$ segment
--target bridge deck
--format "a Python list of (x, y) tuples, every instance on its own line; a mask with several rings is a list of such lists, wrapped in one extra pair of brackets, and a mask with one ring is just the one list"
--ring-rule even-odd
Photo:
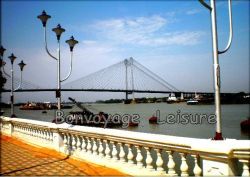
[(0, 175), (7, 176), (69, 176), (109, 176), (113, 175), (118, 176), (122, 176), (126, 175), (116, 170), (85, 162), (72, 159), (61, 155), (55, 151), (43, 148), (34, 147), (24, 143), (16, 139), (1, 135), (0, 139), (1, 139), (0, 153), (1, 153), (0, 171)]

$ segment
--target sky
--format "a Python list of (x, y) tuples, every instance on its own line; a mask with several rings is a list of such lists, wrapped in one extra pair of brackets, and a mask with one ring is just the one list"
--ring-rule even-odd
[[(132, 57), (181, 91), (196, 91), (213, 92), (213, 66), (210, 12), (197, 1), (96, 1), (6, 1), (1, 1), (1, 44), (6, 48), (5, 57), (7, 62), (6, 71), (10, 70), (10, 63), (6, 58), (12, 53), (17, 56), (15, 67), (15, 75), (19, 78), (20, 72), (17, 65), (22, 59), (27, 65), (24, 70), (23, 76), (25, 80), (45, 88), (56, 88), (56, 61), (49, 57), (44, 49), (42, 24), (36, 17), (44, 10), (53, 17), (47, 22), (48, 32), (48, 45), (52, 54), (56, 55), (57, 50), (56, 35), (50, 30), (59, 24), (67, 30), (62, 36), (61, 54), (62, 58), (62, 77), (66, 76), (69, 70), (70, 60), (69, 46), (63, 42), (73, 35), (79, 42), (74, 51), (72, 76), (65, 82), (70, 82), (128, 58)], [(221, 71), (221, 92), (249, 92), (249, 1), (235, 0), (232, 2), (233, 22), (233, 39), (231, 48), (228, 52), (219, 56)], [(228, 9), (226, 1), (217, 1), (217, 15), (219, 50), (225, 48), (229, 36)], [(50, 93), (29, 93), (24, 94), (17, 94), (16, 101), (38, 100), (43, 101), (55, 101), (54, 94)], [(108, 94), (98, 93), (87, 93), (74, 93), (75, 97), (79, 95), (84, 102), (104, 98), (110, 98), (119, 96), (119, 94), (107, 93)], [(3, 94), (4, 101), (9, 101), (9, 94)]]

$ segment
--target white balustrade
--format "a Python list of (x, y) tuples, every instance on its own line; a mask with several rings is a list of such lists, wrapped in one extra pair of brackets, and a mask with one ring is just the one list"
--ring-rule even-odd
[[(146, 134), (138, 132), (132, 132), (120, 130), (96, 128), (91, 127), (75, 126), (69, 127), (64, 124), (58, 125), (52, 123), (14, 118), (10, 118), (1, 117), (0, 127), (3, 134), (16, 137), (23, 141), (33, 144), (49, 148), (55, 149), (55, 143), (58, 141), (59, 151), (67, 155), (71, 155), (74, 157), (118, 169), (127, 174), (134, 175), (165, 176), (163, 175), (174, 176), (179, 175), (184, 176), (188, 176), (190, 171), (196, 176), (206, 175), (207, 171), (203, 170), (207, 163), (214, 163), (210, 166), (216, 166), (216, 163), (220, 163), (220, 158), (228, 159), (228, 167), (226, 162), (223, 163), (223, 169), (218, 165), (218, 170), (225, 170), (230, 171), (232, 163), (229, 164), (230, 160), (238, 159), (240, 165), (234, 166), (238, 173), (234, 174), (242, 173), (243, 176), (249, 176), (249, 158), (250, 156), (249, 141), (239, 140), (212, 141), (210, 140), (169, 136), (163, 135)], [(213, 160), (207, 160), (210, 156), (213, 157)], [(242, 167), (240, 170), (236, 168)]]

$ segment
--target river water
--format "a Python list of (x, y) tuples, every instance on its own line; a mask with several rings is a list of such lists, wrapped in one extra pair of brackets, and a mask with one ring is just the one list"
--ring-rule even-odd
[[(215, 135), (214, 112), (214, 105), (186, 105), (186, 103), (173, 104), (159, 103), (149, 103), (147, 104), (127, 104), (129, 105), (121, 104), (89, 104), (85, 106), (93, 110), (103, 111), (112, 115), (117, 114), (122, 116), (126, 114), (132, 115), (136, 114), (140, 116), (140, 122), (138, 127), (118, 128), (133, 131), (169, 135), (199, 138), (211, 138)], [(248, 135), (240, 131), (240, 122), (246, 119), (250, 115), (249, 108), (249, 104), (242, 105), (222, 105), (222, 130), (224, 138), (243, 139), (249, 139)], [(55, 114), (55, 110), (48, 110), (46, 114), (43, 114), (41, 110), (36, 111), (34, 110), (21, 110), (17, 107), (15, 107), (15, 114), (20, 118), (37, 120), (51, 122), (53, 119)], [(158, 110), (161, 120), (160, 124), (149, 124), (148, 119)], [(189, 117), (185, 117), (190, 121), (182, 123), (178, 122), (179, 118), (184, 114)], [(64, 110), (66, 116), (69, 111), (75, 110), (81, 110), (75, 106), (70, 110), (68, 109)], [(4, 115), (10, 115), (10, 109), (5, 109)], [(190, 120), (201, 120), (199, 119), (203, 120), (195, 124)], [(171, 122), (167, 121), (170, 116), (171, 118)], [(210, 123), (207, 121), (210, 117)]]

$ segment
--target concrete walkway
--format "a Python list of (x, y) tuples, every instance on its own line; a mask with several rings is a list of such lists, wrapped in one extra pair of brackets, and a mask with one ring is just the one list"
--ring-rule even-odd
[(126, 175), (116, 170), (104, 167), (98, 165), (72, 159), (68, 157), (63, 156), (55, 151), (43, 148), (34, 147), (26, 144), (16, 139), (1, 135), (0, 139), (1, 139), (0, 153), (1, 157), (0, 168), (0, 175), (3, 176), (65, 176), (126, 176)]

